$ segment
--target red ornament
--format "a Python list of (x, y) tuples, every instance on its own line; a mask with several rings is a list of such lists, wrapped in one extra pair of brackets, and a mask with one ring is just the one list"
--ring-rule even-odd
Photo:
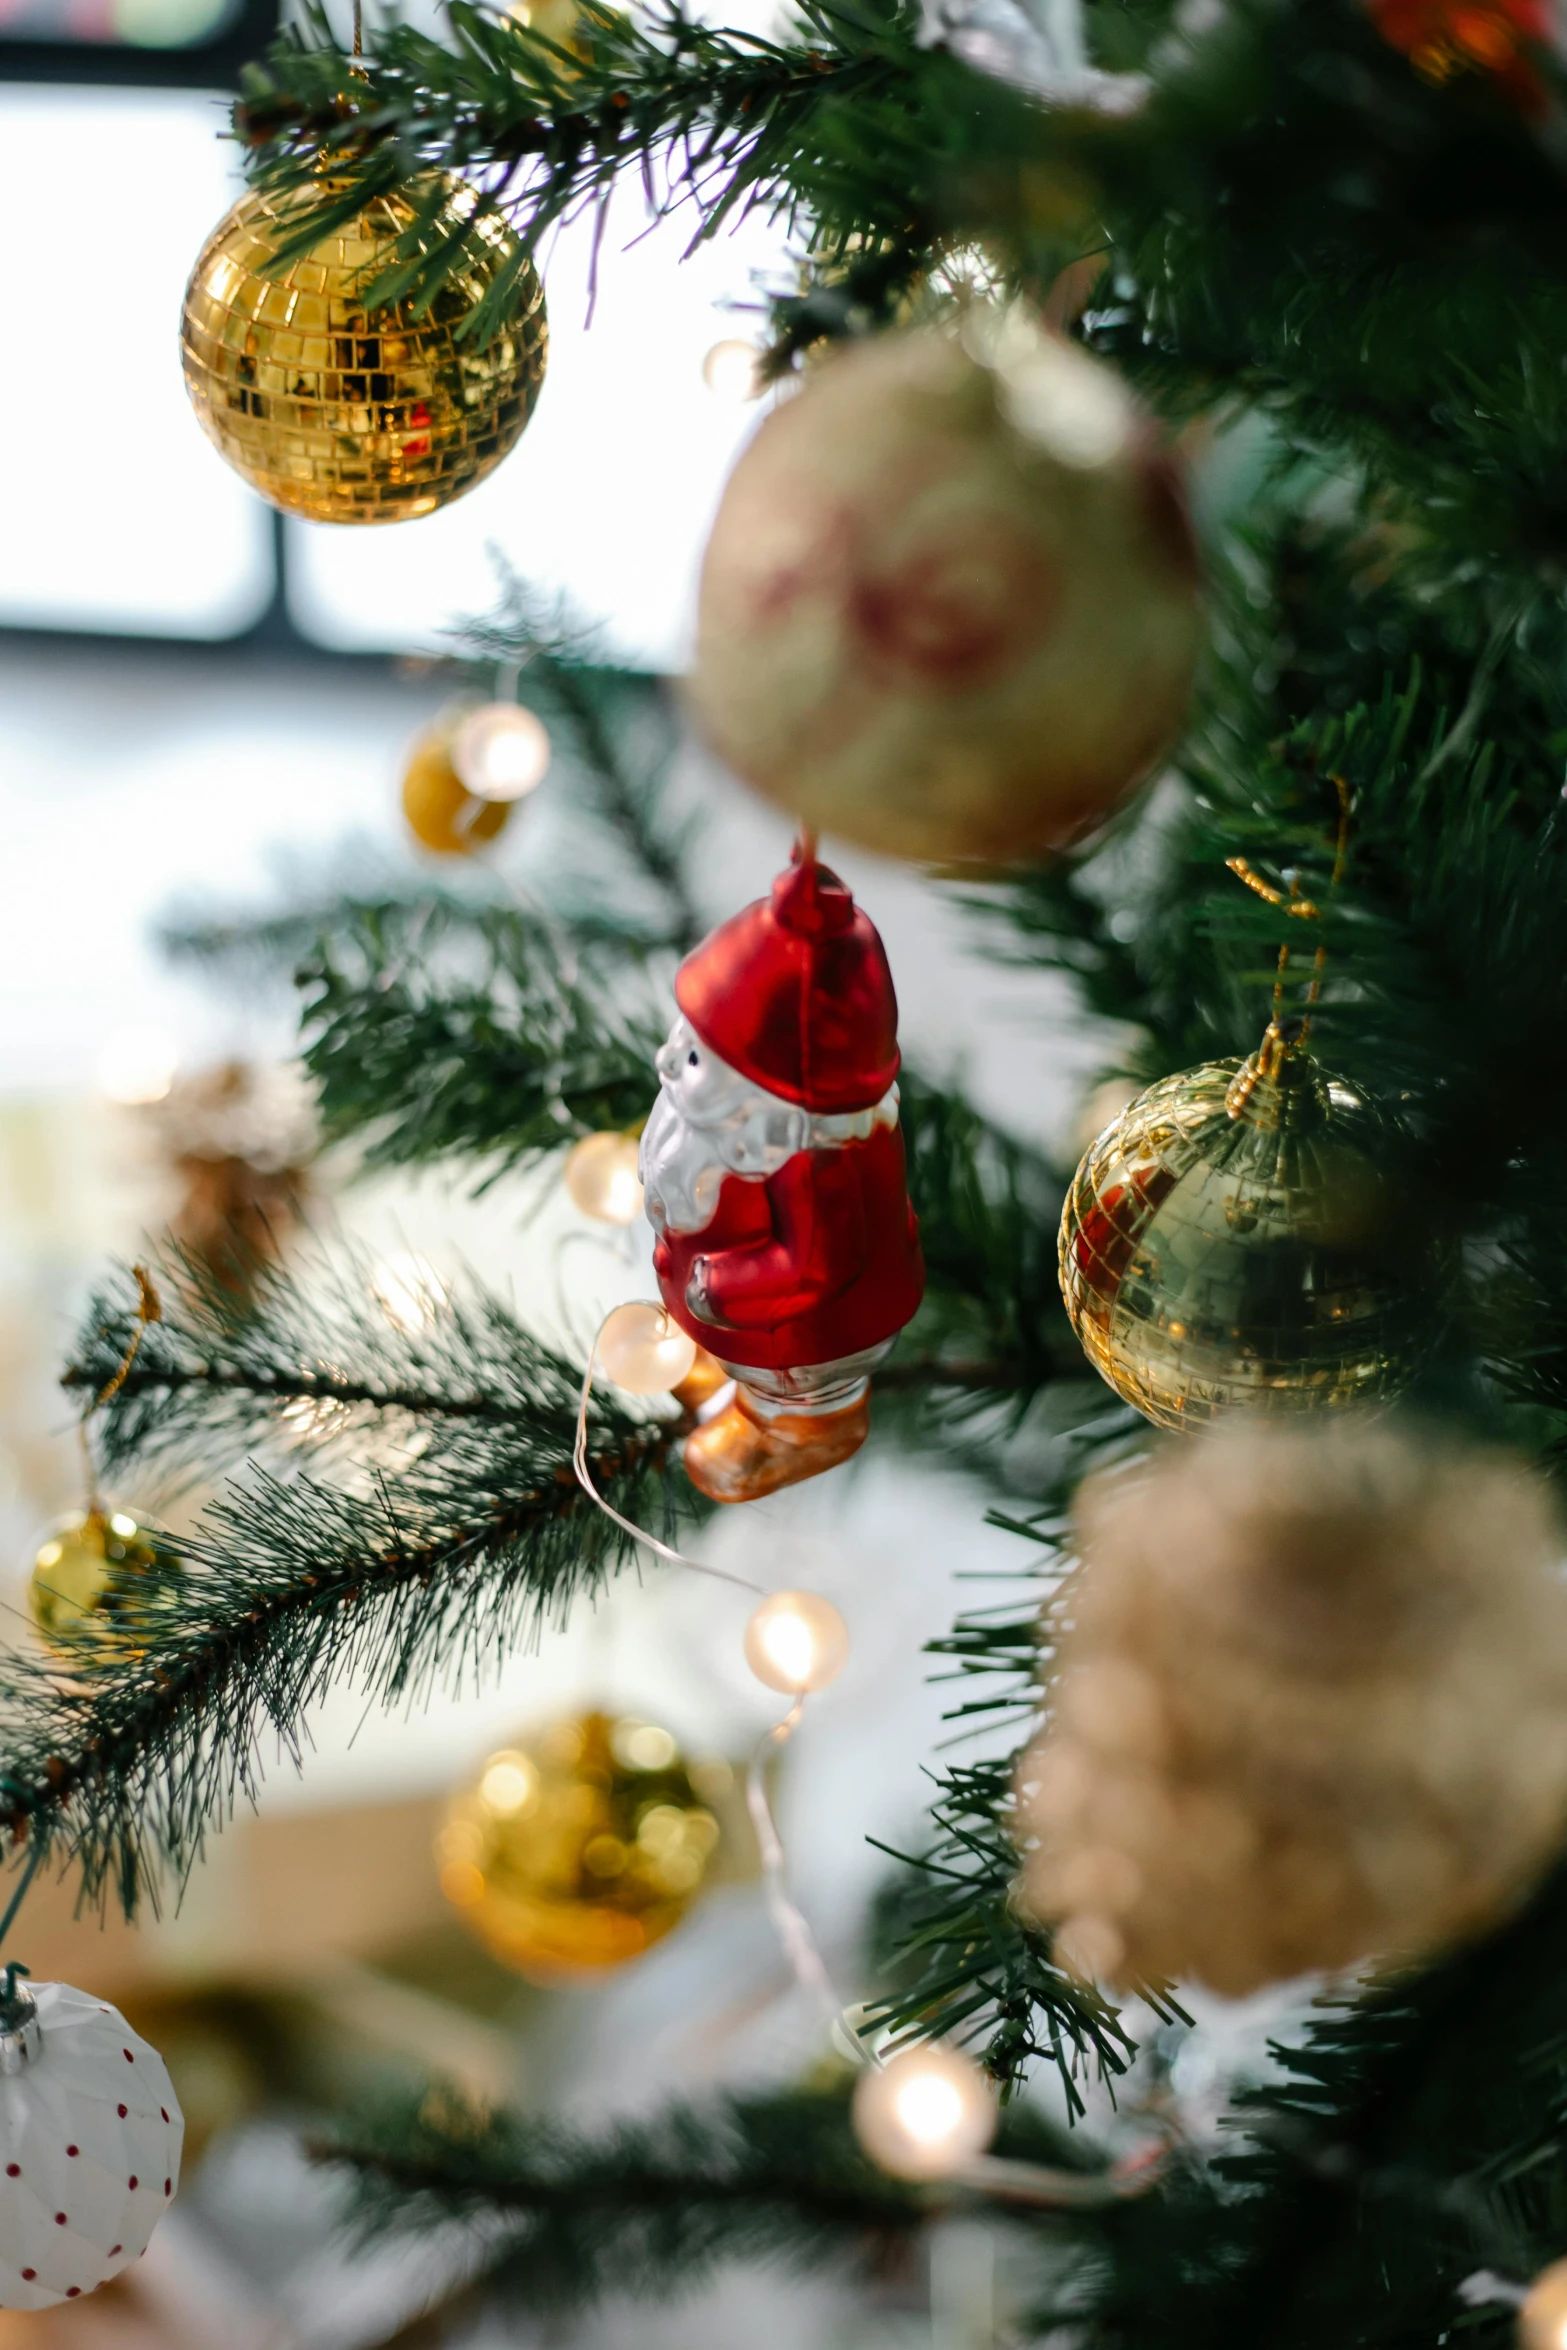
[(1551, 25), (1550, 0), (1369, 0), (1370, 11), (1381, 37), (1408, 57), (1426, 79), (1441, 83), (1462, 72), (1478, 70), (1492, 76), (1511, 103), (1527, 114), (1538, 114), (1547, 102), (1549, 90), (1530, 49), (1549, 45)]
[(681, 1013), (657, 1059), (662, 1091), (643, 1138), (642, 1169), (661, 1293), (672, 1317), (738, 1381), (734, 1402), (687, 1440), (686, 1471), (706, 1494), (724, 1502), (755, 1498), (850, 1458), (867, 1434), (869, 1375), (919, 1305), (924, 1278), (897, 1116), (896, 998), (880, 937), (837, 877), (799, 853), (771, 893), (723, 925), (682, 964), (674, 986)]

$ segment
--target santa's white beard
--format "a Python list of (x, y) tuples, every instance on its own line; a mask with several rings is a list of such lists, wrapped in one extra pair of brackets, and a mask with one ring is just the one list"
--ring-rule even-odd
[[(898, 1123), (897, 1086), (869, 1110), (850, 1114), (816, 1115), (747, 1082), (704, 1047), (701, 1089), (712, 1115), (697, 1117), (690, 1099), (694, 1089), (688, 1077), (683, 1107), (666, 1075), (643, 1135), (639, 1166), (647, 1213), (656, 1232), (696, 1233), (705, 1229), (716, 1213), (721, 1185), (728, 1175), (763, 1182), (798, 1152), (867, 1139), (877, 1126)], [(689, 1031), (679, 1019), (660, 1058), (661, 1077), (684, 1066)]]

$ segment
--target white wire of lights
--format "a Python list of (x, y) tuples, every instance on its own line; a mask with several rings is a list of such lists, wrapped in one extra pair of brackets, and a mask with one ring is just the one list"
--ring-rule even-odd
[(746, 1803), (757, 1835), (769, 1912), (795, 1980), (820, 2005), (837, 2041), (866, 2065), (853, 2100), (855, 2129), (867, 2153), (892, 2175), (912, 2181), (944, 2180), (994, 2196), (1048, 2207), (1101, 2206), (1144, 2193), (1161, 2172), (1166, 2149), (1146, 2146), (1102, 2173), (1076, 2173), (987, 2155), (998, 2119), (994, 2094), (977, 2061), (951, 2044), (928, 2042), (883, 2052), (866, 2043), (839, 1999), (808, 1921), (788, 1890), (786, 1856), (765, 1787), (764, 1764), (789, 1741), (802, 1720), (806, 1697), (835, 1680), (849, 1657), (849, 1630), (838, 1610), (818, 1595), (792, 1590), (769, 1594), (751, 1579), (687, 1556), (620, 1513), (599, 1493), (588, 1461), (588, 1413), (596, 1367), (631, 1394), (668, 1394), (691, 1374), (696, 1347), (659, 1302), (634, 1301), (610, 1310), (594, 1336), (580, 1390), (573, 1457), (576, 1480), (596, 1506), (625, 1533), (666, 1562), (752, 1593), (762, 1601), (747, 1625), (744, 1653), (758, 1680), (794, 1699), (786, 1715), (763, 1734), (745, 1770)]

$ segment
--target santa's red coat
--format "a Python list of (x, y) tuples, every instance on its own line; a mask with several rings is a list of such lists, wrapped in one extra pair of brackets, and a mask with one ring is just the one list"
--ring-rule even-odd
[[(739, 1366), (782, 1370), (835, 1361), (889, 1339), (911, 1319), (923, 1295), (924, 1275), (916, 1219), (908, 1201), (902, 1135), (896, 1126), (878, 1126), (868, 1139), (798, 1153), (767, 1180), (730, 1174), (724, 1178), (713, 1218), (699, 1233), (665, 1233), (655, 1245), (654, 1262), (664, 1303), (681, 1328), (722, 1360)], [(697, 1258), (707, 1260), (706, 1297), (714, 1322), (694, 1316), (687, 1302), (688, 1283)]]

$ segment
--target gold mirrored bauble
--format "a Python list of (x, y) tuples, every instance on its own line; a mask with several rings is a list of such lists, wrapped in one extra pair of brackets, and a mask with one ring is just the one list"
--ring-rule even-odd
[(486, 343), (459, 330), (500, 274), (516, 265), (519, 241), (498, 217), (469, 218), (474, 198), (453, 178), (444, 203), (419, 235), (426, 250), (462, 229), (468, 242), (462, 259), (421, 315), (411, 293), (367, 311), (364, 295), (418, 215), (405, 196), (377, 197), (355, 218), (280, 267), (275, 256), (332, 188), (331, 181), (282, 195), (254, 192), (242, 198), (212, 233), (195, 266), (185, 297), (182, 338), (185, 379), (200, 422), (227, 461), (264, 497), (285, 512), (324, 522), (373, 523), (411, 519), (446, 505), (487, 477), (514, 445), (530, 418), (544, 375), (547, 335), (543, 289), (530, 263), (522, 262), (510, 321)]
[(1408, 1381), (1428, 1340), (1438, 1270), (1432, 1251), (1384, 1172), (1388, 1129), (1365, 1098), (1273, 1029), (1252, 1059), (1208, 1064), (1160, 1082), (1132, 1102), (1087, 1151), (1068, 1194), (1060, 1235), (1060, 1280), (1071, 1322), (1091, 1362), (1123, 1399), (1165, 1428), (1185, 1428), (1238, 1406), (1275, 1414), (1388, 1400)]
[(95, 1509), (66, 1518), (53, 1530), (36, 1555), (29, 1584), (29, 1609), (41, 1637), (57, 1654), (74, 1660), (122, 1658), (142, 1652), (155, 1632), (158, 1615), (172, 1604), (169, 1580), (178, 1563), (173, 1554), (125, 1513)]
[(562, 1720), (488, 1759), (475, 1785), (455, 1799), (436, 1846), (442, 1887), (467, 1925), (497, 1958), (535, 1982), (549, 1983), (601, 1973), (637, 1958), (680, 1923), (700, 1888), (719, 1840), (719, 1823), (700, 1799), (672, 1736), (654, 1723), (594, 1713)]

